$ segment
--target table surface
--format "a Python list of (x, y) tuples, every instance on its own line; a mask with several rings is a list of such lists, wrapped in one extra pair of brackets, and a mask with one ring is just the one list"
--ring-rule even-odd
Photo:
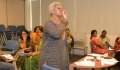
[[(93, 61), (95, 62), (95, 66), (78, 66), (74, 63), (73, 63), (69, 65), (70, 67), (83, 68), (102, 68), (109, 67), (114, 65), (116, 64), (107, 64), (101, 65), (101, 61)], [(79, 60), (77, 61), (83, 61), (85, 57)], [(113, 57), (112, 59), (114, 59)]]

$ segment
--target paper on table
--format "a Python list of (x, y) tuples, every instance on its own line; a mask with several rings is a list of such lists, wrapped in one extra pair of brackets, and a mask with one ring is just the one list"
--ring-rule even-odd
[(92, 54), (87, 54), (91, 56), (99, 57), (104, 56), (100, 54), (90, 53)]
[(90, 56), (86, 56), (85, 59), (94, 59), (94, 57)]
[(89, 61), (81, 61), (80, 62), (76, 62), (74, 63), (78, 66), (95, 66), (95, 62)]
[(107, 64), (114, 64), (118, 62), (117, 60), (113, 59), (104, 59), (104, 63)]
[(7, 59), (14, 60), (13, 56), (9, 54), (5, 55), (1, 55), (3, 56)]

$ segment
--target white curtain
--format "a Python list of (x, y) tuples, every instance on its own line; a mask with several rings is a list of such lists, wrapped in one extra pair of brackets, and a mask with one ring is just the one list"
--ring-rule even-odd
[(79, 32), (83, 32), (90, 33), (93, 29), (97, 30), (99, 34), (103, 31), (101, 30), (105, 30), (109, 33), (107, 34), (114, 35), (119, 35), (120, 33), (119, 28), (120, 30), (120, 0), (76, 0), (76, 17), (75, 21), (76, 21), (75, 25), (76, 29), (73, 31)]
[[(69, 23), (68, 28), (70, 28), (71, 32), (84, 32), (90, 34), (91, 30), (95, 29), (96, 30), (98, 31), (98, 35), (99, 34), (103, 31), (101, 30), (105, 30), (107, 31), (109, 35), (119, 35), (120, 33), (119, 29), (120, 27), (120, 0), (58, 0), (57, 2), (59, 1), (62, 5), (64, 10), (65, 9), (67, 11), (68, 15), (68, 19)], [(56, 0), (41, 0), (41, 6), (42, 10), (41, 8), (42, 16), (41, 14), (42, 18), (42, 25), (44, 25), (44, 24), (50, 16), (48, 11), (48, 7), (52, 2), (56, 2)]]

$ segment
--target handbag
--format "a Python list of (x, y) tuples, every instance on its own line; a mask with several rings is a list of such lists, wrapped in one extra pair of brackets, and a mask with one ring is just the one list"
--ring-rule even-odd
[(24, 53), (28, 53), (33, 51), (32, 50), (24, 50)]

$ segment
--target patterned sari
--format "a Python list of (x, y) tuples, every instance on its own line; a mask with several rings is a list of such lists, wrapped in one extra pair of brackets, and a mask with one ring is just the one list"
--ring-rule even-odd
[[(25, 70), (38, 70), (38, 67), (39, 57), (40, 59), (39, 55), (34, 55), (36, 56), (31, 56), (27, 58), (26, 57), (25, 64)], [(41, 45), (42, 43), (42, 39), (40, 39), (39, 42), (39, 46), (37, 51), (40, 52)]]
[[(27, 57), (19, 56), (19, 55), (22, 51), (22, 49), (20, 47), (19, 50), (16, 54), (17, 55), (15, 55), (17, 60), (16, 65), (17, 63), (17, 68), (22, 68), (20, 69), (24, 70), (24, 62), (26, 58)], [(32, 47), (31, 46), (30, 41), (28, 42), (27, 40), (26, 44), (26, 48)], [(23, 42), (23, 40), (21, 39), (18, 40), (19, 45), (21, 45)]]

